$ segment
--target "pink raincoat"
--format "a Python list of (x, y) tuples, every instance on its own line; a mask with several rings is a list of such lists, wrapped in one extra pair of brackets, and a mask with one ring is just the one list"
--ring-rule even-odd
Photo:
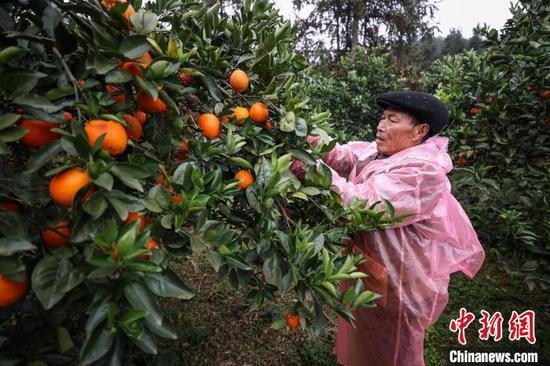
[(365, 281), (366, 288), (383, 295), (377, 302), (377, 307), (372, 309), (364, 308), (353, 312), (356, 319), (356, 329), (339, 317), (335, 351), (338, 362), (343, 365), (359, 366), (424, 365), (424, 337), (426, 328), (436, 321), (448, 303), (448, 286), (451, 273), (461, 271), (471, 279), (481, 267), (486, 255), (466, 214), (451, 193), (450, 183), (446, 175), (452, 168), (452, 163), (447, 151), (448, 139), (436, 136), (419, 145), (406, 149), (388, 157), (370, 161), (366, 166), (363, 162), (377, 152), (376, 143), (356, 142), (336, 146), (323, 160), (333, 172), (332, 189), (342, 195), (345, 203), (353, 197), (365, 199), (370, 203), (386, 199), (394, 205), (396, 214), (414, 213), (402, 223), (382, 232), (355, 234), (354, 245), (363, 251), (367, 260), (361, 269), (370, 275)]

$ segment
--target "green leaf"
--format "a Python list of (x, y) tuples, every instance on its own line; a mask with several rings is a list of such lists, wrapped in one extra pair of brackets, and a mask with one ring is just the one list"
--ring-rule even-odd
[(145, 282), (151, 291), (158, 296), (165, 297), (172, 297), (186, 300), (194, 297), (195, 293), (187, 286), (170, 270), (159, 273), (148, 273), (145, 278)]
[(141, 335), (137, 338), (129, 337), (132, 342), (137, 345), (140, 349), (146, 353), (156, 355), (158, 351), (157, 352), (157, 347), (154, 339), (149, 331), (145, 329)]
[(98, 53), (93, 53), (86, 61), (86, 69), (89, 70), (93, 69), (100, 75), (106, 74), (118, 66), (117, 62), (113, 59), (108, 58)]
[(296, 121), (295, 112), (291, 111), (287, 113), (287, 114), (280, 122), (279, 127), (282, 131), (287, 132), (293, 132), (296, 126)]
[(220, 267), (222, 263), (222, 257), (216, 252), (212, 250), (211, 250), (207, 252), (208, 259), (209, 261), (215, 271), (218, 272)]
[(107, 202), (104, 197), (103, 192), (97, 191), (90, 196), (86, 201), (83, 206), (84, 211), (91, 215), (92, 217), (97, 218), (101, 216), (107, 207)]
[(0, 64), (3, 64), (8, 62), (12, 59), (17, 57), (24, 53), (25, 51), (26, 50), (21, 47), (15, 46), (8, 46), (10, 47), (3, 48), (0, 52)]
[(62, 109), (64, 105), (56, 105), (52, 103), (45, 97), (39, 96), (33, 95), (35, 96), (31, 96), (17, 97), (12, 103), (25, 107), (29, 107), (38, 109), (50, 114), (54, 113)]
[(120, 45), (119, 50), (124, 56), (130, 59), (136, 59), (142, 56), (145, 52), (149, 51), (151, 46), (147, 40), (147, 38), (141, 35), (134, 35), (124, 38)]
[(13, 126), (15, 127), (11, 127), (1, 130), (0, 131), (0, 140), (6, 142), (11, 142), (19, 140), (19, 139), (27, 134), (28, 130), (24, 128), (17, 126)]
[(55, 255), (48, 255), (42, 258), (35, 268), (32, 274), (32, 289), (43, 306), (46, 310), (50, 309), (65, 296), (64, 294), (56, 291), (56, 287), (60, 284), (60, 279), (70, 272), (73, 266), (67, 258), (72, 254), (68, 249), (60, 254), (59, 255), (57, 250)]
[(252, 170), (253, 168), (249, 161), (239, 157), (231, 157), (230, 160), (233, 164)]
[(312, 155), (306, 151), (302, 149), (293, 149), (295, 150), (291, 150), (292, 155), (299, 160), (307, 164), (314, 165), (316, 164), (316, 161)]
[(241, 257), (240, 256), (235, 254), (231, 254), (226, 256), (225, 257), (228, 263), (232, 265), (237, 268), (244, 270), (251, 270), (251, 268), (249, 264)]
[(163, 319), (162, 315), (154, 300), (151, 295), (148, 289), (140, 283), (134, 282), (125, 286), (123, 291), (125, 297), (132, 306), (133, 308), (145, 310), (148, 313), (146, 317), (149, 321), (159, 324), (161, 324)]
[(3, 72), (0, 76), (0, 85), (2, 88), (10, 98), (14, 98), (28, 93), (33, 90), (40, 79), (46, 77), (47, 75), (43, 73), (37, 72), (21, 71), (15, 70), (11, 70), (8, 72)]
[(150, 11), (146, 11), (142, 9), (135, 14), (130, 17), (131, 22), (134, 26), (135, 31), (139, 34), (143, 35), (147, 35), (149, 33), (154, 31), (158, 22), (158, 18), (156, 14)]
[(26, 240), (21, 238), (2, 237), (0, 240), (0, 256), (10, 256), (14, 254), (19, 252), (33, 250), (37, 249), (33, 244)]
[(7, 113), (0, 116), (0, 130), (5, 129), (3, 128), (9, 127), (16, 123), (21, 117), (21, 114)]
[(94, 363), (106, 354), (110, 348), (115, 338), (116, 332), (108, 330), (105, 328), (97, 328), (91, 336), (87, 337), (82, 347), (80, 355), (80, 363), (85, 366)]
[(286, 319), (282, 318), (275, 321), (271, 324), (270, 328), (278, 330), (282, 329), (286, 327), (287, 323)]
[(107, 190), (107, 191), (111, 191), (114, 183), (114, 180), (111, 174), (105, 172), (101, 174), (95, 179), (93, 181), (94, 184)]
[(74, 348), (74, 344), (71, 337), (69, 332), (66, 328), (62, 327), (58, 327), (57, 330), (57, 337), (60, 353), (64, 353), (68, 351), (73, 348)]
[(214, 99), (217, 102), (221, 102), (221, 92), (216, 82), (216, 80), (212, 75), (200, 73), (199, 76), (203, 83), (206, 87), (210, 94)]
[(117, 84), (121, 83), (125, 83), (133, 79), (132, 75), (126, 72), (119, 70), (110, 70), (105, 77), (105, 79), (106, 83)]
[(148, 314), (146, 310), (140, 309), (131, 309), (131, 310), (127, 312), (121, 320), (121, 325), (126, 325), (136, 321), (144, 317)]
[(26, 167), (23, 173), (27, 174), (31, 174), (36, 172), (50, 161), (62, 151), (61, 142), (59, 139), (48, 144), (30, 156), (30, 158), (28, 159)]

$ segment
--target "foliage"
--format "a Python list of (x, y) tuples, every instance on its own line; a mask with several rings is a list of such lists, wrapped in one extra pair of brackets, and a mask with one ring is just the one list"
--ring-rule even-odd
[(437, 7), (429, 0), (403, 0), (390, 2), (377, 0), (349, 1), (341, 1), (293, 0), (294, 7), (298, 10), (310, 7), (314, 8), (307, 18), (300, 21), (298, 37), (300, 41), (299, 48), (311, 61), (319, 61), (319, 50), (330, 50), (332, 62), (348, 52), (353, 52), (359, 46), (370, 48), (377, 47), (387, 48), (402, 47), (410, 43), (419, 36), (432, 33), (433, 27), (429, 24)]
[[(550, 8), (541, 1), (520, 1), (512, 10), (513, 16), (506, 24), (500, 35), (493, 29), (484, 28), (479, 30), (486, 39), (486, 50), (480, 54), (470, 51), (452, 56), (447, 56), (435, 62), (431, 71), (424, 74), (422, 80), (424, 89), (435, 93), (450, 106), (451, 122), (447, 133), (451, 138), (452, 159), (460, 165), (453, 177), (456, 197), (464, 204), (480, 235), (486, 242), (503, 249), (522, 249), (532, 252), (540, 262), (550, 253), (550, 228), (548, 198), (550, 180), (549, 169), (548, 101), (550, 86), (548, 76), (550, 47), (548, 43)], [(533, 273), (525, 277), (531, 287), (535, 281), (548, 284), (548, 278)]]
[[(356, 230), (380, 230), (399, 220), (386, 201), (387, 215), (378, 205), (343, 207), (338, 195), (330, 191), (330, 170), (315, 162), (332, 147), (307, 152), (306, 135), (326, 135), (327, 115), (307, 105), (296, 79), (307, 65), (305, 59), (292, 51), (292, 28), (266, 0), (248, 1), (233, 17), (220, 16), (219, 5), (172, 0), (150, 2), (141, 10), (139, 1), (117, 2), (43, 0), (27, 2), (5, 2), (1, 4), (0, 95), (3, 110), (0, 116), (0, 197), (3, 206), (15, 209), (0, 209), (0, 274), (21, 282), (29, 273), (33, 290), (28, 299), (0, 312), (1, 319), (12, 319), (3, 330), (8, 339), (1, 348), (20, 360), (67, 362), (120, 364), (123, 354), (139, 350), (155, 355), (158, 337), (173, 339), (179, 334), (157, 304), (157, 296), (187, 300), (195, 294), (171, 269), (171, 259), (195, 252), (205, 252), (213, 268), (233, 285), (243, 288), (255, 307), (293, 291), (298, 301), (289, 310), (300, 313), (301, 324), (313, 337), (323, 332), (324, 305), (353, 322), (351, 309), (371, 305), (378, 295), (364, 289), (357, 266), (363, 258), (342, 253), (342, 241)], [(91, 144), (83, 127), (92, 119), (110, 120), (129, 128), (138, 108), (150, 110), (141, 138), (119, 141), (126, 151), (113, 157), (105, 150), (108, 134)], [(47, 188), (53, 176), (75, 166), (84, 170), (91, 180), (65, 208), (50, 199)], [(52, 140), (36, 150), (19, 140), (29, 132), (21, 126), (21, 120), (44, 120), (55, 124)], [(271, 125), (255, 123), (248, 119), (240, 126), (231, 116), (234, 106), (248, 106), (259, 100), (268, 106)], [(39, 232), (67, 219), (71, 232), (68, 244), (50, 252), (42, 245)], [(235, 68), (243, 69), (251, 79), (249, 89), (241, 94), (233, 91), (226, 80)], [(252, 172), (255, 182), (242, 191), (234, 173), (243, 168)], [(306, 179), (301, 182), (288, 170), (294, 158), (306, 163)], [(208, 135), (197, 113), (228, 117), (217, 136), (216, 118), (210, 116)], [(337, 290), (342, 279), (356, 280), (345, 294)], [(144, 216), (144, 226), (126, 219), (137, 212)], [(274, 322), (274, 327), (284, 326), (284, 318)]]
[(390, 56), (379, 50), (368, 51), (360, 46), (354, 55), (349, 55), (341, 59), (337, 66), (336, 71), (329, 72), (313, 71), (304, 76), (304, 94), (310, 97), (321, 110), (330, 110), (333, 129), (341, 140), (373, 140), (375, 130), (379, 120), (379, 111), (375, 101), (376, 96), (384, 92), (397, 89), (397, 78), (391, 66)]

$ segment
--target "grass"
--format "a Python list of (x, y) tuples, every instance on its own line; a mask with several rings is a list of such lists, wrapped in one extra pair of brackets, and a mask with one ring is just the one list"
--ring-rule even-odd
[[(305, 331), (273, 330), (270, 325), (289, 305), (292, 300), (286, 297), (278, 307), (266, 307), (252, 311), (243, 293), (230, 287), (224, 280), (212, 271), (204, 257), (196, 257), (190, 262), (183, 262), (178, 269), (184, 279), (197, 290), (197, 297), (185, 302), (171, 300), (163, 303), (164, 311), (171, 317), (180, 333), (179, 341), (166, 341), (158, 349), (164, 349), (153, 363), (167, 365), (243, 365), (337, 365), (332, 352), (335, 330), (335, 317), (329, 314), (327, 335), (316, 341), (308, 339)], [(425, 361), (428, 366), (445, 365), (447, 348), (458, 348), (457, 335), (448, 330), (449, 321), (458, 316), (460, 307), (464, 307), (476, 315), (476, 319), (467, 330), (468, 347), (495, 350), (506, 348), (526, 348), (530, 350), (538, 349), (542, 353), (542, 345), (550, 339), (548, 323), (549, 318), (548, 294), (539, 289), (529, 293), (523, 282), (506, 274), (503, 269), (503, 261), (494, 254), (488, 254), (485, 264), (473, 281), (460, 274), (453, 274), (449, 289), (450, 297), (448, 306), (436, 324), (428, 329), (425, 340)], [(524, 340), (511, 342), (507, 338), (507, 323), (512, 310), (520, 312), (531, 308), (536, 314), (536, 330), (537, 342), (533, 347)], [(504, 317), (503, 338), (499, 343), (478, 340), (477, 333), (480, 325), (478, 321), (482, 309), (491, 312), (500, 311)], [(550, 359), (548, 346), (544, 358)]]

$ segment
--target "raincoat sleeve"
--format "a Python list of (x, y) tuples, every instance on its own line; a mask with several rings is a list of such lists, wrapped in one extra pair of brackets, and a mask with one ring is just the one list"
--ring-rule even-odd
[(364, 182), (358, 183), (350, 182), (338, 174), (338, 172), (330, 167), (332, 172), (332, 190), (341, 194), (345, 203), (349, 202), (354, 196), (358, 199), (367, 200), (369, 204), (379, 201), (386, 200), (390, 201), (394, 207), (396, 215), (405, 214), (412, 214), (395, 227), (408, 225), (428, 218), (441, 198), (444, 191), (449, 189), (448, 180), (444, 171), (432, 162), (415, 159), (401, 161), (398, 165), (390, 168), (383, 174), (372, 174)]
[(343, 176), (348, 176), (355, 165), (360, 156), (364, 155), (367, 150), (372, 143), (373, 142), (362, 142), (358, 141), (356, 142), (350, 142), (343, 145), (337, 144), (329, 154), (322, 159), (326, 164), (340, 175)]

